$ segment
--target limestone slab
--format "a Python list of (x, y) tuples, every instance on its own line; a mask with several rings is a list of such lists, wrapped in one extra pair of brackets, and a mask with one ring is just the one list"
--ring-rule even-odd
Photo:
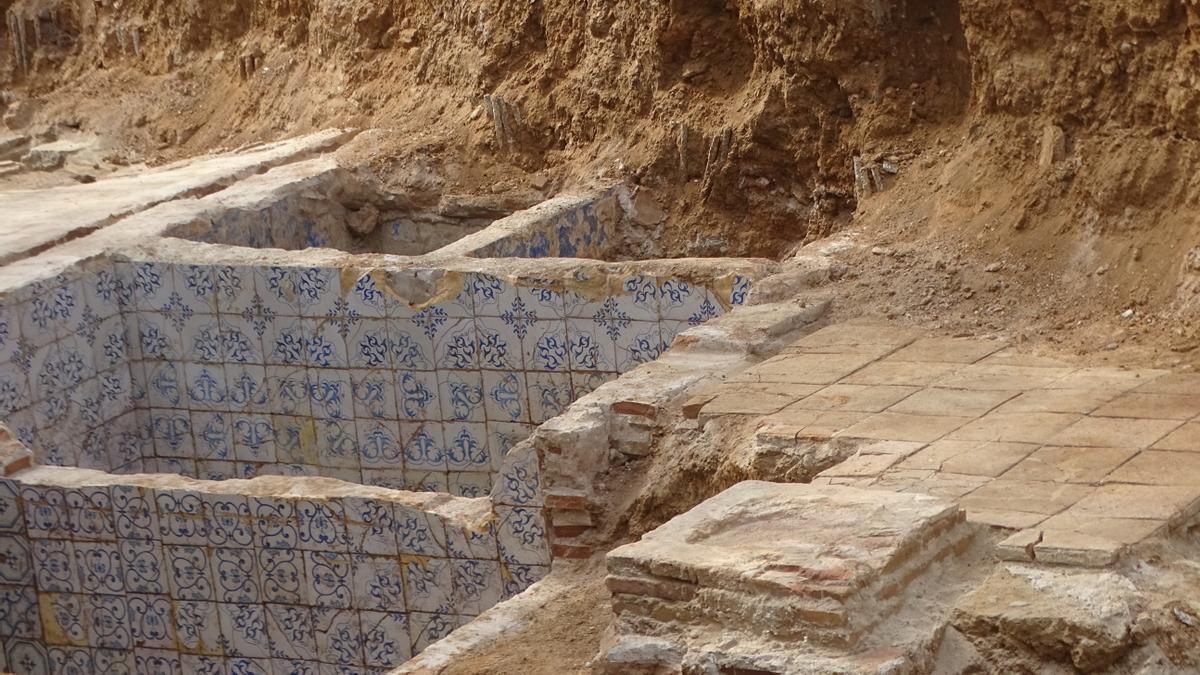
[(978, 640), (995, 640), (1000, 649), (1015, 642), (1030, 645), (1044, 644), (1048, 641), (1063, 647), (1040, 650), (1081, 672), (1105, 672), (1131, 648), (1133, 640), (1132, 630), (1136, 615), (1136, 589), (1128, 579), (1111, 572), (1049, 569), (1010, 565), (997, 570), (979, 587), (961, 599), (954, 612), (952, 623), (958, 630)]
[(903, 458), (896, 455), (881, 455), (857, 454), (843, 462), (821, 473), (818, 477), (831, 478), (864, 478), (878, 476)]
[(1038, 528), (1049, 531), (1077, 532), (1082, 534), (1104, 538), (1122, 544), (1135, 544), (1155, 535), (1166, 527), (1166, 519), (1152, 519), (1115, 518), (1088, 516), (1069, 509), (1068, 511), (1052, 516), (1041, 523)]
[(1049, 564), (1099, 568), (1114, 564), (1127, 547), (1113, 540), (1072, 531), (1045, 530), (1040, 526), (1015, 533), (998, 543), (996, 549), (996, 555), (1000, 560), (1020, 562), (1037, 562)]
[(702, 408), (701, 414), (708, 416), (731, 414), (754, 415), (767, 415), (777, 412), (790, 405), (800, 398), (814, 391), (817, 387), (810, 385), (794, 385), (735, 383), (723, 385), (717, 395)]
[(872, 413), (828, 412), (805, 410), (796, 410), (789, 408), (762, 419), (757, 434), (762, 439), (784, 439), (793, 440), (831, 437), (836, 433), (869, 417)]
[[(964, 474), (938, 472), (908, 487), (904, 491), (913, 492), (948, 498), (958, 499), (988, 483), (991, 479), (987, 477)], [(880, 484), (885, 479), (881, 477), (875, 484)]]

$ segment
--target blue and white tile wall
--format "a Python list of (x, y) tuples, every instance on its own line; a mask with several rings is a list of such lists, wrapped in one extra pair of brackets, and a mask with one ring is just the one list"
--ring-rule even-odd
[(305, 197), (279, 200), (268, 207), (257, 210), (229, 209), (204, 223), (204, 228), (200, 230), (190, 223), (168, 232), (166, 236), (176, 236), (200, 242), (257, 248), (278, 248), (292, 250), (322, 247), (350, 250), (354, 245), (349, 232), (335, 221), (315, 218), (305, 207)]
[(192, 265), (145, 261), (96, 263), (75, 275), (36, 284), (0, 307), (0, 415), (43, 463), (132, 472), (176, 473), (214, 480), (271, 474), (328, 476), (354, 482), (475, 497), (489, 493), (504, 454), (540, 424), (604, 382), (658, 356), (681, 330), (714, 317), (743, 299), (748, 280), (738, 277), (731, 293), (674, 278), (605, 277), (567, 289), (558, 281), (512, 283), (483, 273), (445, 274), (449, 287), (438, 302), (414, 310), (383, 285), (386, 269), (346, 275), (341, 268)]
[(209, 493), (119, 484), (71, 487), (0, 480), (0, 669), (27, 675), (58, 673), (378, 673), (397, 665), (499, 601), (522, 591), (548, 572), (549, 556), (536, 484), (528, 482), (527, 467), (512, 469), (521, 487), (508, 492), (493, 521), (471, 529), (399, 501), (374, 497), (307, 498)]
[(144, 453), (145, 416), (137, 411), (138, 386), (130, 369), (130, 344), (126, 324), (128, 289), (120, 283), (110, 262), (92, 261), (81, 268), (32, 284), (0, 300), (0, 417), (24, 443), (35, 449), (39, 462), (105, 469), (126, 463)]
[(618, 238), (619, 217), (605, 218), (600, 213), (607, 209), (616, 210), (619, 188), (614, 188), (594, 199), (585, 200), (552, 216), (529, 222), (519, 229), (465, 254), (480, 258), (505, 257), (537, 258), (548, 257), (570, 257), (604, 259)]

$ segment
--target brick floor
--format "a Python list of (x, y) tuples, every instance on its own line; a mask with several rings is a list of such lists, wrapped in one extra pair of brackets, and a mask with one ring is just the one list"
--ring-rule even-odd
[(785, 348), (780, 354), (731, 379), (702, 410), (704, 420), (720, 414), (759, 414), (758, 438), (798, 445), (835, 437), (857, 444), (858, 453), (822, 474), (813, 482), (865, 486), (897, 492), (926, 493), (956, 500), (967, 510), (968, 520), (1018, 531), (1005, 550), (1017, 559), (1032, 545), (1041, 559), (1074, 564), (1107, 564), (1130, 545), (1163, 532), (1200, 510), (1200, 375), (1104, 367), (1080, 367), (1059, 359), (1023, 353), (999, 342), (925, 336), (914, 330), (860, 323), (825, 328)]

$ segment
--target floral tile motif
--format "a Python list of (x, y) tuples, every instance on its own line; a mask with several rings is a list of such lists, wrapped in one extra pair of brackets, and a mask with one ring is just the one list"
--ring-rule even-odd
[[(354, 276), (329, 268), (202, 266), (136, 262), (94, 267), (81, 277), (55, 279), (0, 311), (0, 414), (43, 463), (77, 464), (120, 473), (159, 472), (222, 480), (270, 475), (313, 476), (495, 500), (498, 520), (476, 532), (386, 497), (248, 497), (125, 486), (71, 489), (0, 484), (0, 639), (5, 653), (49, 669), (85, 668), (99, 672), (291, 673), (383, 672), (497, 602), (526, 588), (549, 571), (538, 456), (525, 441), (535, 427), (605, 382), (658, 356), (677, 333), (744, 301), (751, 282), (742, 276), (710, 288), (669, 278), (633, 277), (581, 280), (572, 292), (563, 283), (424, 270), (411, 273), (445, 299), (426, 307), (407, 305), (382, 286), (389, 271), (368, 269)], [(582, 213), (534, 249), (592, 251), (605, 236), (599, 219)], [(32, 641), (48, 631), (63, 637), (48, 651)], [(298, 226), (297, 241), (314, 234)], [(235, 218), (221, 227), (244, 228)]]
[(270, 640), (272, 656), (277, 659), (300, 660), (312, 661), (316, 659), (316, 645), (310, 608), (306, 606), (267, 604), (266, 609), (268, 636)]
[(28, 538), (9, 535), (0, 537), (0, 584), (23, 585), (31, 585), (34, 580), (30, 544)]
[(403, 450), (400, 423), (382, 419), (381, 421), (359, 421), (356, 425), (358, 432), (358, 453), (362, 467), (400, 467), (403, 460)]
[(8, 642), (13, 638), (40, 638), (42, 634), (38, 603), (38, 593), (33, 586), (5, 586), (0, 586), (0, 641)]
[(397, 666), (410, 659), (412, 655), (407, 615), (402, 613), (364, 611), (360, 613), (364, 655), (364, 665), (376, 668), (389, 668)]
[(270, 642), (268, 632), (265, 606), (258, 604), (219, 604), (217, 608), (226, 654), (235, 657), (260, 658), (270, 658)]
[(541, 510), (525, 507), (514, 507), (499, 506), (495, 508), (498, 520), (497, 529), (501, 560), (507, 563), (541, 565), (548, 565), (550, 561), (549, 549), (546, 539), (546, 526)]
[(295, 603), (307, 601), (308, 578), (306, 575), (302, 552), (289, 550), (262, 549), (258, 553), (258, 563), (262, 584), (263, 597), (269, 602), (282, 602)]
[(338, 609), (327, 607), (317, 607), (312, 610), (313, 626), (318, 659), (324, 663), (343, 665), (361, 664), (363, 660), (362, 642), (362, 631), (357, 611)]

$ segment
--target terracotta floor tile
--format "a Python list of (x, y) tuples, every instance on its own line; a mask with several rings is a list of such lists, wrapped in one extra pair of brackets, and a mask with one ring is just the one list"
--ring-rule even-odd
[(1193, 395), (1200, 394), (1200, 374), (1192, 373), (1171, 373), (1156, 378), (1138, 387), (1135, 391), (1141, 393), (1179, 394), (1186, 395)]
[(1175, 522), (1194, 514), (1200, 505), (1200, 486), (1190, 487), (1110, 484), (1098, 488), (1079, 500), (1070, 510), (1072, 515), (1092, 517), (1145, 519), (1154, 519)]
[(934, 363), (923, 363), (892, 361), (878, 361), (845, 378), (842, 383), (847, 384), (882, 385), (915, 386), (927, 386), (961, 369), (962, 364)]
[(1000, 406), (996, 411), (1002, 413), (1030, 412), (1088, 413), (1121, 394), (1121, 390), (1116, 388), (1107, 389), (1038, 389), (1025, 392)]
[(1083, 418), (1079, 415), (1068, 413), (1010, 413), (992, 412), (953, 432), (948, 438), (954, 440), (994, 441), (1043, 444)]
[(783, 354), (768, 359), (737, 375), (730, 381), (747, 382), (768, 382), (819, 385), (831, 384), (856, 371), (875, 360), (873, 356), (857, 354)]
[(1180, 425), (1180, 421), (1097, 417), (1084, 417), (1049, 440), (1049, 444), (1058, 445), (1109, 447), (1148, 448)]
[(1134, 449), (1077, 447), (1043, 447), (1021, 461), (1003, 475), (1004, 479), (1082, 483), (1099, 483), (1117, 468), (1135, 456), (1139, 451)]
[(845, 430), (838, 435), (843, 437), (925, 442), (926, 443), (936, 440), (970, 421), (970, 418), (960, 417), (912, 415), (886, 412), (874, 415)]
[(892, 354), (888, 359), (898, 361), (957, 363), (967, 364), (974, 363), (1004, 348), (1006, 343), (974, 339), (930, 337), (917, 340)]
[(1079, 369), (1067, 376), (1047, 385), (1046, 388), (1079, 389), (1109, 388), (1114, 387), (1127, 390), (1149, 383), (1167, 372), (1160, 370), (1132, 370), (1110, 367), (1092, 367)]
[(1109, 477), (1109, 481), (1116, 483), (1132, 483), (1158, 485), (1200, 486), (1200, 453), (1180, 452), (1147, 451), (1140, 454), (1113, 472)]
[(915, 393), (892, 406), (889, 411), (902, 413), (932, 415), (965, 416), (977, 417), (985, 414), (1018, 394), (1020, 392), (955, 389), (932, 387)]
[(1034, 444), (1008, 443), (980, 441), (962, 441), (940, 440), (911, 456), (897, 467), (901, 469), (923, 469), (941, 471), (958, 474), (992, 477), (999, 476), (1036, 450), (1038, 446)]
[(1094, 492), (1096, 488), (1077, 484), (1046, 482), (1039, 482), (1008, 480), (1002, 478), (990, 482), (964, 497), (960, 502), (964, 507), (988, 510), (1029, 512), (1051, 515), (1061, 512)]
[(1126, 393), (1094, 411), (1094, 416), (1107, 417), (1121, 417), (1189, 420), (1200, 414), (1200, 394), (1185, 395), (1181, 394)]
[(1065, 368), (1050, 368), (990, 365), (981, 363), (966, 367), (952, 376), (938, 380), (938, 386), (952, 388), (1017, 391), (1044, 388), (1070, 374), (1074, 370)]
[(1195, 452), (1200, 452), (1200, 422), (1192, 422), (1183, 425), (1153, 445), (1153, 449), (1160, 450)]
[(921, 390), (917, 387), (834, 384), (824, 388), (800, 400), (789, 407), (797, 409), (824, 410), (834, 410), (875, 413), (884, 411), (891, 406), (916, 392)]

